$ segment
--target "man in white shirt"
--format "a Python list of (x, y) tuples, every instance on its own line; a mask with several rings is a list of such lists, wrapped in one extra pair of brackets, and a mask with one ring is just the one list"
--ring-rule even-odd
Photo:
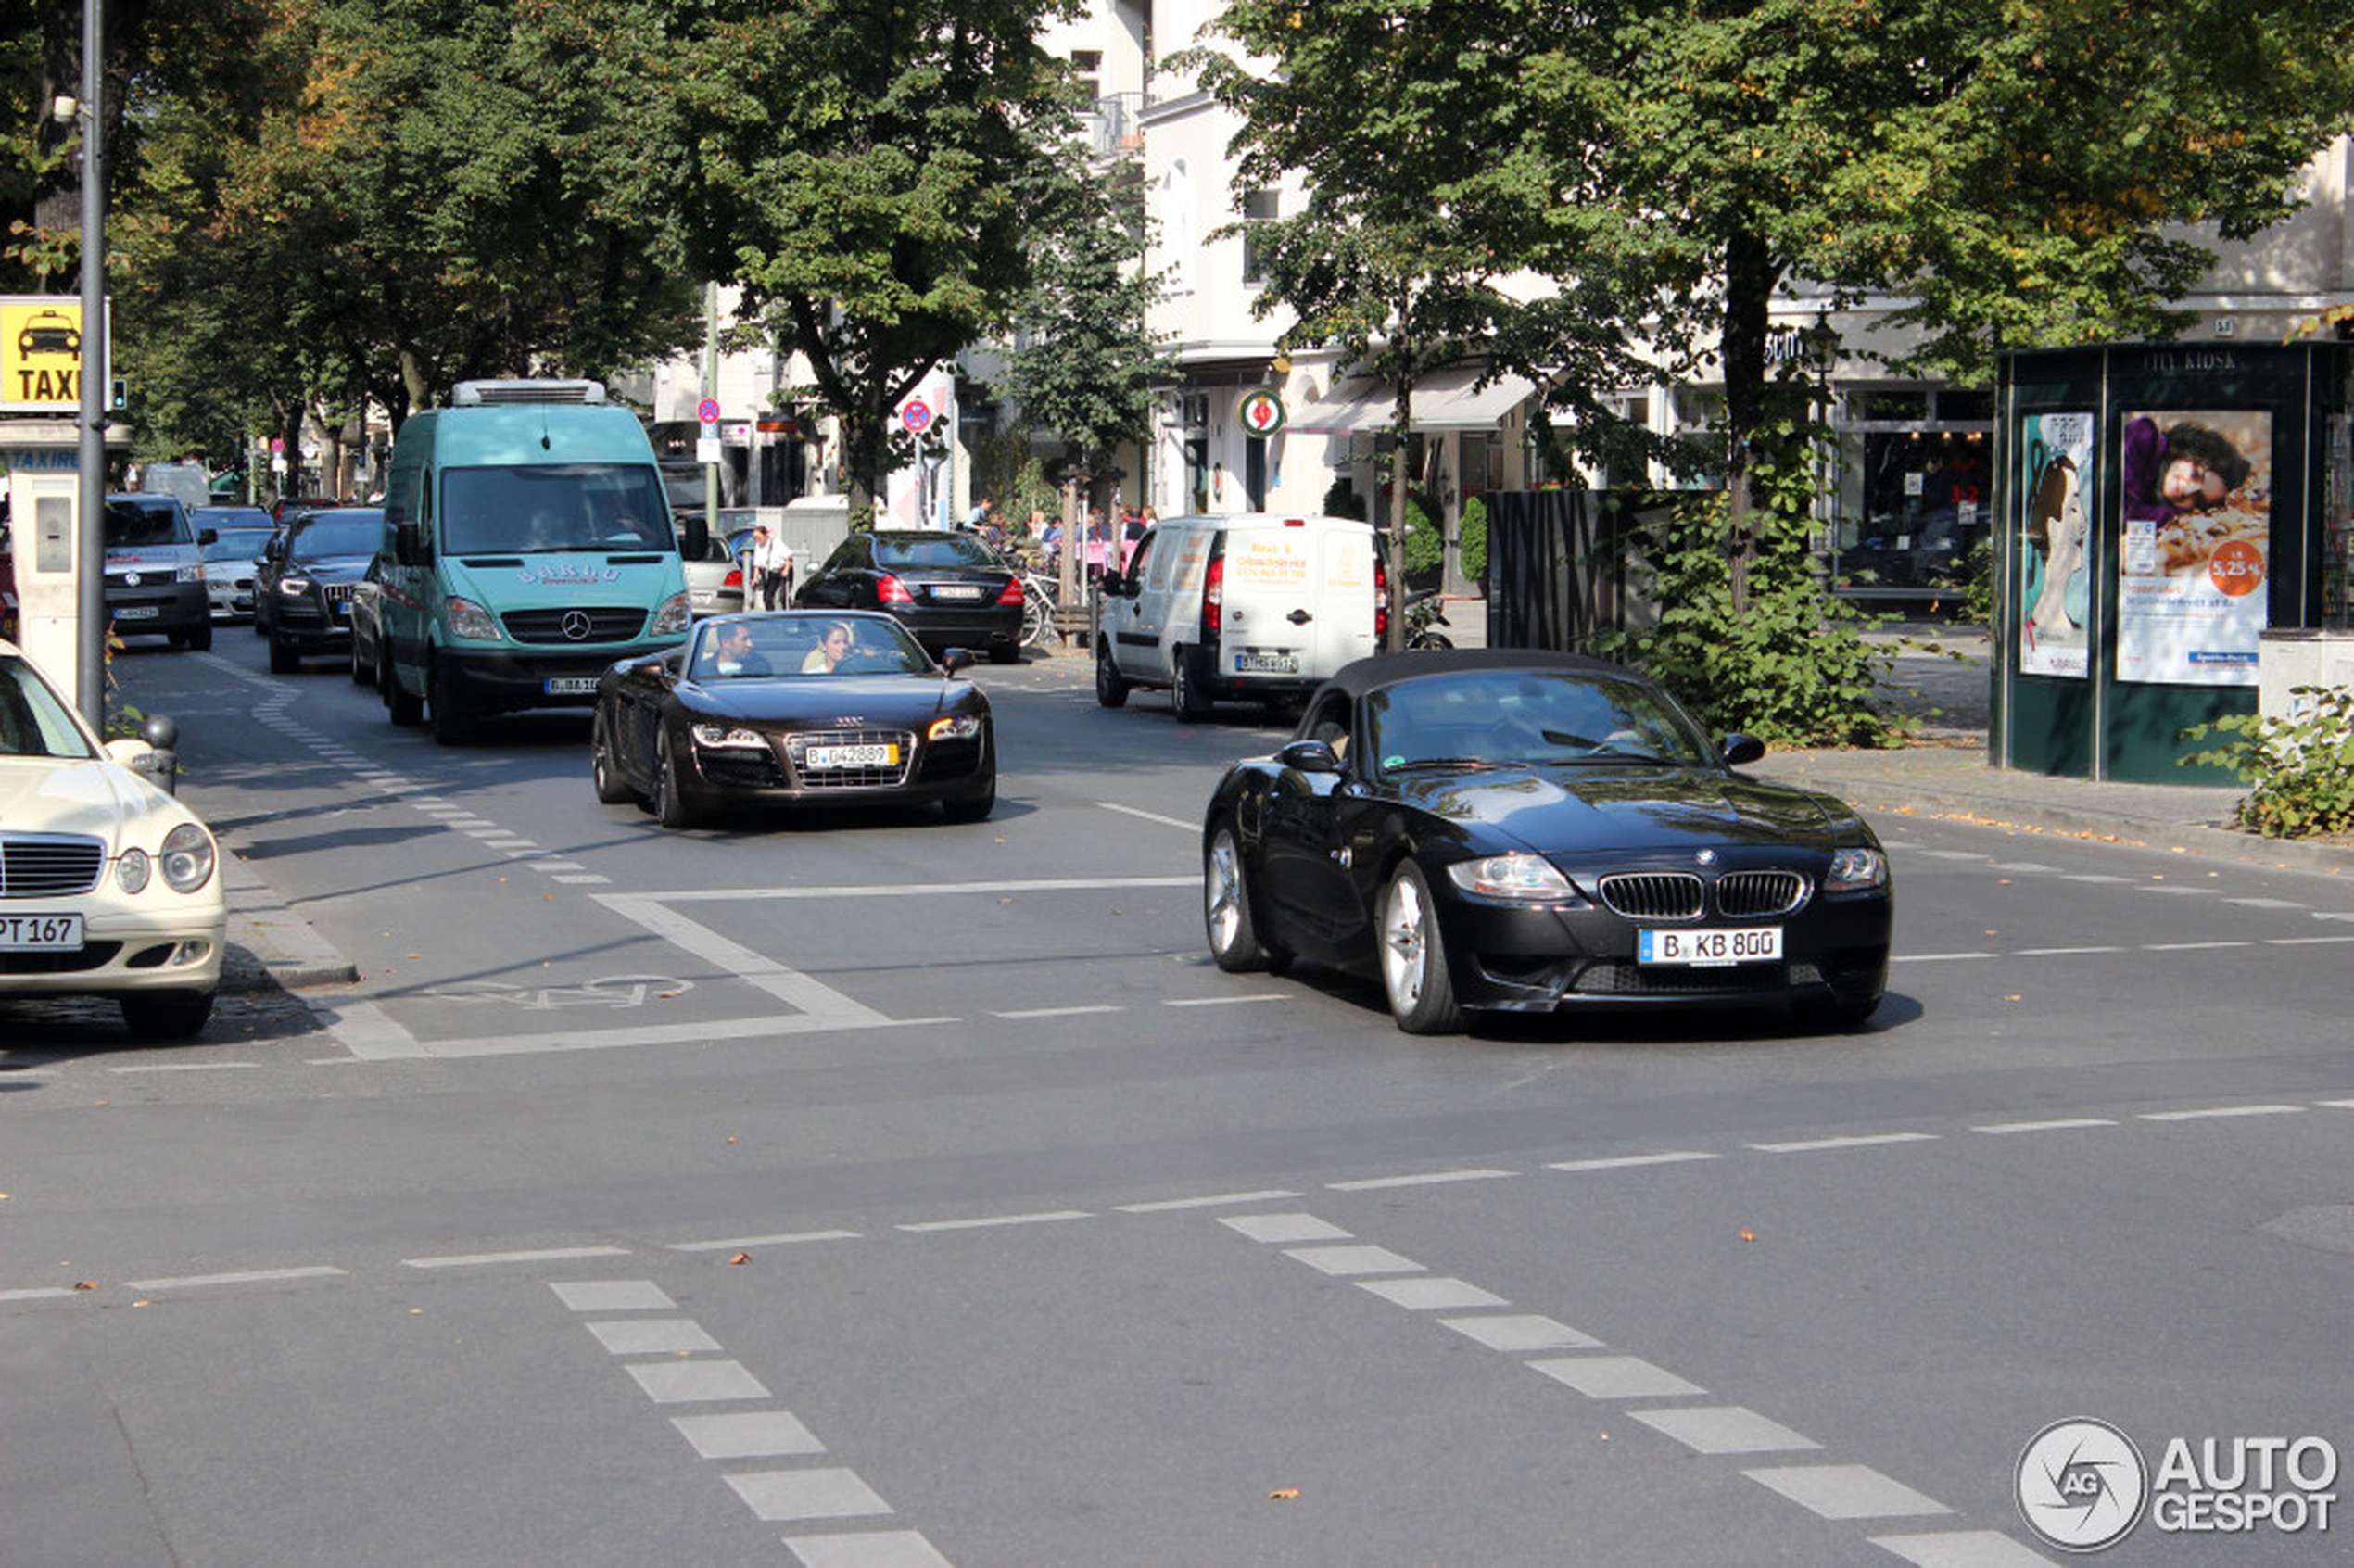
[(775, 610), (786, 600), (790, 592), (793, 570), (793, 557), (790, 548), (764, 523), (755, 525), (753, 536), (751, 557), (753, 579), (762, 609)]

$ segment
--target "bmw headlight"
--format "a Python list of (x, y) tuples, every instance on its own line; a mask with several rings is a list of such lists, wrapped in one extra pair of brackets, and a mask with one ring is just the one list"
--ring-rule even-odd
[(1854, 847), (1834, 851), (1825, 882), (1825, 892), (1858, 891), (1884, 886), (1888, 879), (1885, 858), (1877, 849)]
[(144, 890), (150, 880), (151, 864), (148, 856), (143, 850), (133, 847), (123, 851), (116, 863), (116, 880), (120, 891), (128, 894), (135, 894)]
[(981, 736), (983, 722), (978, 715), (967, 714), (947, 716), (934, 721), (927, 731), (927, 739), (933, 741), (947, 740), (974, 740)]
[(1585, 901), (1566, 876), (1542, 856), (1521, 851), (1455, 863), (1447, 869), (1449, 877), (1462, 891), (1482, 898), (1518, 904), (1582, 904)]
[(163, 879), (175, 891), (187, 894), (204, 886), (214, 873), (217, 856), (214, 841), (207, 829), (190, 822), (176, 826), (164, 839), (160, 859)]
[(767, 743), (761, 735), (748, 728), (704, 724), (691, 726), (690, 734), (696, 745), (707, 749), (766, 749)]
[(444, 612), (452, 633), (459, 637), (475, 639), (498, 639), (500, 634), (497, 622), (488, 610), (475, 601), (454, 595), (445, 599)]
[(651, 634), (655, 636), (683, 635), (691, 624), (690, 599), (686, 594), (682, 593), (664, 601), (656, 613), (651, 626)]

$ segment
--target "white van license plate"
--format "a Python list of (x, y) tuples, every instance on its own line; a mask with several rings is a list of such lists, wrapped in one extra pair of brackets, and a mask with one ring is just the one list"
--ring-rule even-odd
[(0, 917), (0, 950), (78, 951), (83, 946), (82, 917), (78, 914), (23, 914)]
[(543, 684), (544, 694), (553, 696), (595, 695), (600, 682), (596, 677), (548, 677)]
[(115, 618), (120, 620), (131, 620), (158, 618), (161, 607), (149, 605), (125, 607), (113, 612)]
[(1297, 674), (1299, 666), (1298, 658), (1295, 653), (1280, 652), (1275, 653), (1243, 651), (1235, 654), (1234, 669), (1239, 674)]
[(1642, 929), (1639, 934), (1639, 961), (1645, 965), (1702, 967), (1779, 960), (1783, 952), (1783, 928), (1778, 927), (1702, 929)]

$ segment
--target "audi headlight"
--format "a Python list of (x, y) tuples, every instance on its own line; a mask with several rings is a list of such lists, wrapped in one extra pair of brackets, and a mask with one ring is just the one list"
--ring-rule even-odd
[(150, 859), (144, 851), (134, 847), (124, 850), (116, 863), (116, 880), (120, 891), (128, 894), (137, 894), (149, 883), (151, 872)]
[(690, 733), (695, 744), (705, 749), (766, 749), (767, 743), (761, 735), (750, 729), (704, 724), (691, 726)]
[(181, 893), (192, 892), (208, 883), (216, 867), (217, 854), (213, 840), (207, 830), (194, 823), (184, 823), (173, 828), (164, 839), (160, 860), (165, 883)]
[(444, 613), (451, 630), (456, 636), (467, 639), (495, 640), (500, 636), (497, 622), (488, 610), (477, 602), (456, 595), (445, 599)]
[(1885, 886), (1889, 878), (1885, 859), (1879, 850), (1855, 847), (1834, 851), (1825, 882), (1826, 892), (1859, 891)]
[(935, 741), (946, 740), (972, 740), (980, 738), (982, 728), (982, 720), (977, 715), (967, 714), (943, 717), (934, 721), (926, 732), (928, 740)]
[(278, 580), (277, 588), (280, 594), (288, 597), (300, 597), (307, 594), (311, 585), (310, 579), (298, 575), (288, 575)]
[(656, 636), (685, 634), (691, 623), (690, 598), (682, 593), (666, 601), (657, 612), (652, 624), (651, 634)]
[(1449, 877), (1461, 890), (1476, 897), (1517, 904), (1581, 904), (1585, 902), (1573, 884), (1559, 869), (1542, 856), (1521, 851), (1455, 863), (1447, 869)]

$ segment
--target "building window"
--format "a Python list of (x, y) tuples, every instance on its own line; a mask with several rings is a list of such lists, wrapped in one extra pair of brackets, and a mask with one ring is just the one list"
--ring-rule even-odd
[(1102, 65), (1102, 52), (1097, 50), (1074, 50), (1070, 57), (1071, 65), (1085, 100), (1091, 105), (1102, 96), (1100, 79)]
[(1273, 220), (1279, 216), (1279, 199), (1276, 190), (1247, 190), (1242, 196), (1243, 243), (1242, 281), (1247, 284), (1259, 284), (1263, 278), (1261, 258), (1252, 232), (1253, 225)]

